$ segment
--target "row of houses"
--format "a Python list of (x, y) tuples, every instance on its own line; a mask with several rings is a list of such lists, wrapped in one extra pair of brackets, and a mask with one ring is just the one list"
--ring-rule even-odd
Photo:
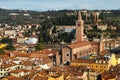
[(60, 56), (58, 51), (55, 51), (48, 49), (44, 50), (42, 50), (34, 52), (27, 54), (23, 54), (19, 52), (14, 51), (12, 52), (6, 51), (6, 54), (8, 55), (0, 55), (0, 78), (2, 78), (10, 76), (18, 77), (27, 76), (31, 74), (33, 73), (31, 72), (38, 72), (44, 69), (47, 69), (60, 64)]

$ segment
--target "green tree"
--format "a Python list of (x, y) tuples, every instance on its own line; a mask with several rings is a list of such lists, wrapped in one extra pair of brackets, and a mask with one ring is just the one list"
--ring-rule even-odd
[(8, 38), (3, 38), (0, 42), (3, 43), (8, 43), (8, 44), (13, 42), (13, 40), (7, 37)]
[(42, 49), (43, 49), (43, 44), (41, 43), (39, 43), (35, 46), (35, 50), (38, 51)]
[(41, 31), (41, 33), (40, 33), (38, 42), (41, 43), (50, 43), (51, 41), (51, 37), (48, 31)]
[(26, 37), (30, 37), (30, 32), (25, 32), (23, 35)]
[(40, 35), (39, 36), (38, 42), (41, 43), (45, 42), (43, 41), (43, 37), (44, 36)]
[(57, 29), (55, 25), (54, 28), (53, 27), (52, 33), (56, 33), (57, 31)]
[(71, 43), (71, 42), (74, 37), (74, 33), (72, 32), (70, 33), (63, 33), (58, 35), (57, 39), (58, 43), (59, 41), (63, 41), (67, 43)]
[(44, 36), (44, 39), (45, 43), (50, 43), (51, 41), (51, 37), (48, 31), (46, 31), (43, 36)]
[(3, 48), (0, 49), (0, 54), (5, 54), (5, 52)]
[(6, 50), (14, 51), (15, 49), (15, 47), (10, 43), (6, 46)]

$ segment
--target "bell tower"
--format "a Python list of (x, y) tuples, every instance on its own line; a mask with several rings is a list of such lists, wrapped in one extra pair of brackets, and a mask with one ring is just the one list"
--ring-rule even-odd
[(100, 35), (99, 48), (99, 53), (98, 51), (99, 55), (103, 50), (104, 52), (104, 48), (103, 39), (103, 34)]
[(78, 20), (76, 22), (76, 42), (83, 41), (83, 36), (84, 32), (83, 29), (84, 31), (83, 25), (84, 27), (84, 21), (82, 19), (81, 12), (79, 10), (78, 15)]

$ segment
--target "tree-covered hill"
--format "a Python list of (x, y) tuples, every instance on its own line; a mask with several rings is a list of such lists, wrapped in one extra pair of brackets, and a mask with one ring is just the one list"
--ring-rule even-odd
[[(24, 10), (12, 10), (4, 9), (0, 9), (0, 23), (5, 23), (14, 24), (18, 25), (16, 24), (24, 24), (33, 23), (44, 24), (44, 23), (48, 24), (45, 22), (52, 23), (52, 25), (75, 25), (75, 22), (77, 18), (77, 14), (75, 13), (79, 10), (74, 11), (76, 10), (61, 10), (55, 11), (57, 10), (45, 11), (41, 11), (43, 12)], [(88, 10), (88, 12), (101, 12), (100, 16), (100, 20), (101, 19), (106, 23), (108, 23), (108, 25), (112, 25), (110, 24), (120, 27), (120, 10)], [(109, 14), (106, 12), (110, 12)]]
[[(51, 10), (53, 11), (48, 11), (40, 12), (36, 11), (22, 10), (12, 10), (4, 9), (0, 9), (0, 23), (12, 23), (19, 24), (34, 23), (41, 23), (47, 20), (53, 19), (57, 17), (63, 17), (63, 15), (64, 15), (68, 12), (74, 12), (71, 10), (67, 10), (55, 11)], [(28, 16), (25, 16), (26, 15)]]

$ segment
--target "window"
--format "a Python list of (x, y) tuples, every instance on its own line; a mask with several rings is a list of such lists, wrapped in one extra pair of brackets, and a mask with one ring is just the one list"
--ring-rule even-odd
[(76, 58), (74, 59), (77, 59), (77, 55), (73, 56)]
[(93, 64), (92, 67), (93, 69)]
[(4, 73), (5, 77), (7, 74), (8, 73)]
[(81, 24), (77, 24), (78, 28), (80, 25)]
[(19, 65), (18, 68), (19, 69), (20, 69)]
[(69, 57), (69, 54), (67, 52), (66, 56)]
[(101, 61), (98, 62), (101, 63)]
[(103, 61), (103, 63), (106, 63), (106, 61)]

